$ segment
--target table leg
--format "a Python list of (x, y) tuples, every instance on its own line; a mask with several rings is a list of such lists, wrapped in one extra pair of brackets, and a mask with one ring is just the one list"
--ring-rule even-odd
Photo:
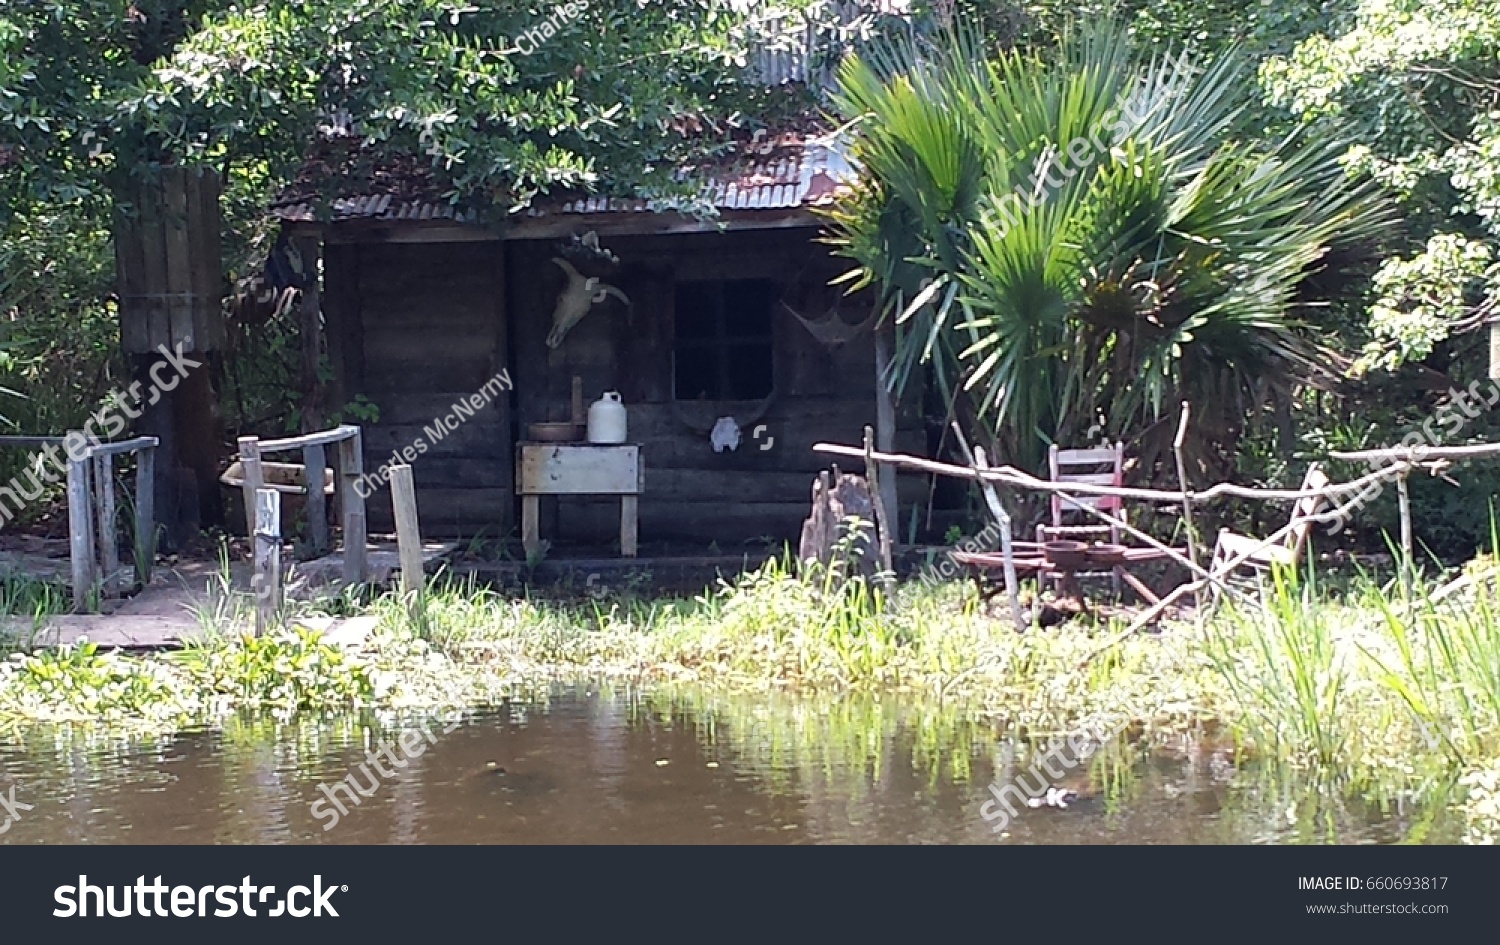
[(622, 495), (621, 500), (621, 553), (623, 557), (636, 557), (638, 548), (638, 495)]
[(538, 524), (540, 495), (522, 495), (522, 534), (523, 548), (529, 559), (538, 552), (540, 545)]

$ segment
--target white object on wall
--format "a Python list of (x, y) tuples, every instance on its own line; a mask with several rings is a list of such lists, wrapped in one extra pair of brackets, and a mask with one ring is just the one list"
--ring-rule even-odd
[(727, 449), (731, 451), (736, 450), (741, 442), (741, 430), (733, 417), (727, 416), (717, 420), (710, 434), (710, 441), (716, 453), (720, 453)]
[(631, 301), (619, 289), (603, 283), (596, 277), (585, 278), (567, 260), (553, 256), (552, 261), (566, 272), (568, 282), (557, 298), (553, 315), (553, 326), (546, 339), (548, 348), (557, 348), (562, 342), (568, 331), (588, 313), (593, 305), (603, 301), (608, 296), (613, 295), (628, 307)]

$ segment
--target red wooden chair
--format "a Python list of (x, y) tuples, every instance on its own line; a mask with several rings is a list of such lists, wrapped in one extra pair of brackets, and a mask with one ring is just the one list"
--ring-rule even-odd
[[(1111, 544), (1122, 544), (1119, 526), (1104, 523), (1083, 511), (1086, 506), (1119, 517), (1123, 516), (1123, 499), (1118, 496), (1082, 496), (1066, 497), (1055, 492), (1050, 500), (1051, 524), (1043, 523), (1037, 525), (1037, 539), (1039, 543), (1062, 539), (1099, 540), (1106, 536)], [(1117, 442), (1111, 446), (1087, 449), (1061, 449), (1054, 443), (1049, 450), (1050, 481), (1071, 482), (1118, 486), (1123, 486), (1123, 443)], [(1116, 566), (1106, 571), (1080, 572), (1076, 577), (1094, 577), (1111, 576), (1115, 595), (1119, 596), (1121, 583), (1120, 568)]]

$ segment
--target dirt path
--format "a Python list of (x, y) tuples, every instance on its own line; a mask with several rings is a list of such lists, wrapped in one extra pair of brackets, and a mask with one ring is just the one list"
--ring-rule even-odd
[[(83, 637), (102, 646), (136, 649), (170, 648), (205, 634), (205, 625), (215, 625), (212, 615), (223, 608), (226, 588), (222, 565), (214, 559), (182, 559), (156, 566), (150, 585), (130, 598), (103, 600), (99, 614), (67, 614), (48, 617), (41, 626), (24, 617), (0, 617), (0, 635), (15, 640), (26, 648), (74, 643)], [(66, 542), (12, 535), (0, 549), (0, 571), (52, 583), (66, 583), (69, 573)], [(342, 555), (336, 554), (296, 565), (288, 579), (295, 591), (336, 581), (342, 574)], [(299, 621), (325, 631), (329, 638), (348, 646), (358, 646), (375, 626), (371, 618), (329, 619)], [(372, 545), (367, 553), (371, 583), (385, 584), (399, 567), (399, 557), (393, 545)], [(228, 573), (229, 588), (236, 592), (248, 592), (251, 586), (251, 568), (249, 562), (231, 562)], [(424, 544), (424, 560), (432, 563), (452, 553), (455, 543)]]

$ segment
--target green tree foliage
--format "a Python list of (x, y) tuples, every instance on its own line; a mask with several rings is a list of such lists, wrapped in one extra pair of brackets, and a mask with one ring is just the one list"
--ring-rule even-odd
[(740, 15), (712, 0), (640, 3), (633, 0), (573, 0), (557, 4), (518, 2), (460, 3), (447, 0), (315, 0), (263, 3), (212, 15), (122, 101), (122, 111), (175, 154), (207, 161), (260, 158), (282, 171), (289, 158), (300, 158), (313, 129), (354, 134), (369, 152), (424, 155), (452, 201), (517, 211), (539, 193), (571, 188), (607, 191), (653, 189), (667, 199), (681, 197), (673, 177), (681, 165), (710, 156), (736, 130), (748, 131), (779, 110), (766, 94), (742, 79), (743, 50), (735, 39)]
[(150, 63), (173, 49), (217, 0), (141, 0), (129, 4), (103, 0), (13, 0), (0, 7), (0, 177), (0, 194), (9, 199), (0, 213), (34, 201), (109, 200), (109, 172), (142, 158), (139, 136), (122, 135), (121, 94), (148, 75)]
[[(1016, 8), (1020, 16), (1019, 30), (1028, 44), (1051, 44), (1073, 24), (1113, 19), (1121, 23), (1132, 38), (1145, 47), (1187, 48), (1205, 54), (1233, 51), (1252, 59), (1290, 52), (1297, 42), (1327, 28), (1343, 17), (1353, 0), (1032, 0)], [(977, 0), (970, 0), (967, 5), (988, 12), (1004, 6)]]
[(217, 166), (264, 161), (280, 174), (302, 158), (316, 131), (354, 133), (367, 148), (424, 155), (443, 176), (454, 199), (495, 199), (515, 209), (537, 193), (569, 186), (606, 189), (657, 180), (667, 190), (678, 165), (712, 152), (730, 131), (752, 128), (779, 110), (766, 93), (742, 79), (741, 13), (713, 0), (572, 0), (557, 4), (511, 0), (271, 0), (247, 5), (208, 0), (143, 0), (122, 13), (119, 3), (22, 0), (0, 13), (0, 146), (11, 181), (38, 187), (85, 186), (106, 171), (146, 160), (207, 161)]
[[(266, 205), (307, 164), (302, 184), (325, 197), (364, 189), (383, 167), (396, 166), (453, 203), (464, 203), (497, 223), (541, 193), (568, 190), (645, 193), (663, 204), (706, 211), (679, 172), (807, 104), (796, 91), (772, 92), (744, 80), (743, 7), (709, 0), (258, 0), (10, 0), (0, 7), (0, 341), (18, 352), (0, 371), (33, 398), (11, 411), (14, 424), (38, 431), (75, 422), (116, 382), (111, 215), (132, 176), (160, 163), (209, 163), (224, 175), (226, 277), (233, 286), (258, 271), (274, 234)], [(277, 351), (271, 325), (257, 327), (267, 358)]]
[(1368, 172), (1401, 193), (1409, 224), (1407, 252), (1386, 262), (1377, 275), (1369, 328), (1373, 338), (1362, 363), (1391, 369), (1406, 361), (1426, 359), (1446, 338), (1477, 326), (1500, 305), (1500, 267), (1493, 261), (1500, 234), (1500, 6), (1489, 0), (1360, 0), (1346, 26), (1306, 40), (1287, 56), (1268, 60), (1261, 68), (1262, 83), (1276, 103), (1308, 117), (1335, 116), (1356, 129), (1359, 138), (1345, 158), (1354, 167)]
[(1250, 404), (1271, 391), (1333, 381), (1337, 358), (1303, 329), (1320, 299), (1309, 278), (1325, 271), (1330, 256), (1382, 231), (1391, 217), (1370, 182), (1354, 182), (1339, 166), (1344, 143), (1328, 135), (1293, 134), (1262, 145), (1235, 134), (1245, 104), (1246, 74), (1234, 58), (1141, 57), (1118, 28), (1107, 24), (1070, 36), (1053, 55), (1010, 50), (985, 59), (977, 39), (962, 32), (942, 48), (897, 41), (845, 62), (837, 105), (853, 126), (855, 156), (868, 175), (862, 192), (833, 215), (842, 250), (859, 265), (851, 277), (877, 285), (898, 326), (895, 385), (902, 386), (927, 364), (944, 387), (966, 393), (1008, 457), (1035, 464), (1048, 441), (1078, 442), (1096, 425), (1112, 436), (1137, 437), (1147, 458), (1171, 439), (1170, 419), (1181, 399), (1193, 402), (1199, 441), (1231, 452)]
[[(146, 75), (148, 62), (182, 35), (197, 11), (179, 0), (143, 0), (133, 5), (97, 0), (12, 0), (0, 6), (0, 341), (6, 356), (0, 360), (0, 382), (29, 394), (23, 402), (8, 397), (0, 407), (6, 429), (28, 432), (58, 431), (83, 418), (118, 379), (111, 376), (117, 336), (115, 311), (110, 303), (114, 277), (110, 230), (111, 186), (121, 162), (107, 145), (118, 91)], [(8, 470), (20, 456), (12, 452), (0, 457), (0, 470)]]

